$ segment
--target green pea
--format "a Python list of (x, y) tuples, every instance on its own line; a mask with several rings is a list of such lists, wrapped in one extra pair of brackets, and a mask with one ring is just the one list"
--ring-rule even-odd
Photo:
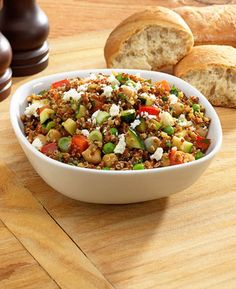
[(195, 156), (196, 161), (197, 160), (203, 157), (204, 155), (204, 153), (203, 153), (200, 151), (196, 153)]
[(117, 136), (118, 134), (118, 130), (115, 128), (110, 128), (110, 133), (113, 135)]
[(173, 135), (174, 133), (174, 128), (171, 126), (166, 126), (168, 127), (164, 127), (163, 130), (165, 132), (169, 135)]
[(193, 104), (193, 106), (192, 107), (194, 112), (200, 112), (200, 105), (198, 104)]
[(114, 144), (110, 142), (109, 142), (105, 144), (104, 143), (103, 150), (104, 154), (106, 154), (113, 153), (115, 148), (115, 144)]
[(138, 164), (133, 165), (133, 170), (141, 170), (145, 169), (144, 164), (140, 163), (136, 163)]
[(110, 170), (110, 168), (108, 167), (103, 167), (102, 170)]
[(66, 152), (68, 152), (70, 148), (71, 144), (71, 137), (63, 137), (59, 139), (58, 144), (59, 147), (61, 151)]

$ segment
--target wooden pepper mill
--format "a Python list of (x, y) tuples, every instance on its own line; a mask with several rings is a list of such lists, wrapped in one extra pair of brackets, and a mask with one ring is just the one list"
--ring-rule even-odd
[(39, 72), (46, 68), (48, 64), (49, 52), (48, 44), (46, 40), (49, 32), (48, 18), (45, 14), (39, 7), (35, 0), (4, 0), (2, 9), (0, 12), (0, 29), (9, 41), (13, 51), (13, 57), (11, 65), (13, 73), (13, 76), (24, 76), (34, 74)]
[(1, 101), (7, 97), (10, 93), (12, 81), (11, 80), (12, 72), (10, 68), (9, 67), (11, 62), (12, 56), (12, 51), (9, 43), (8, 40), (4, 37), (2, 33), (0, 31), (0, 101)]

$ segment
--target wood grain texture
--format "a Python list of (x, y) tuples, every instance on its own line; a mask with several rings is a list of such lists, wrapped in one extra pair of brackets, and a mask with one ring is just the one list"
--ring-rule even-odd
[[(10, 126), (8, 111), (9, 99), (0, 104), (0, 143), (0, 154), (5, 163), (11, 168), (55, 220), (82, 250), (116, 289), (152, 289), (156, 288), (173, 289), (202, 289), (206, 288), (223, 289), (236, 289), (236, 183), (236, 159), (235, 155), (236, 145), (236, 130), (232, 124), (236, 122), (236, 112), (232, 109), (216, 108), (222, 123), (224, 135), (222, 149), (204, 175), (189, 189), (168, 198), (140, 204), (120, 206), (90, 205), (68, 199), (47, 186), (34, 171), (19, 146)], [(41, 75), (66, 70), (71, 70), (83, 68), (97, 68), (104, 67), (103, 46), (109, 31), (84, 33), (76, 37), (59, 38), (51, 41), (51, 60), (50, 65)], [(14, 80), (14, 89), (26, 80), (23, 78)], [(21, 218), (29, 219), (27, 214)], [(18, 199), (19, 204), (23, 201)]]
[(58, 289), (59, 287), (39, 265), (37, 262), (27, 251), (9, 230), (5, 226), (0, 220), (0, 289), (36, 289), (40, 288), (53, 289)]
[(68, 0), (64, 1), (59, 4), (57, 0), (38, 0), (38, 2), (49, 17), (50, 25), (50, 38), (56, 38), (62, 36), (68, 36), (77, 35), (82, 32), (103, 30), (108, 29), (112, 29), (127, 17), (136, 12), (141, 10), (159, 5), (167, 7), (176, 7), (185, 5), (202, 6), (212, 4), (219, 4), (236, 3), (236, 0), (143, 0), (139, 1), (133, 0), (121, 0), (117, 1), (111, 0)]
[[(0, 183), (2, 184), (0, 190), (0, 218), (4, 223), (14, 234), (21, 242), (24, 246), (62, 289), (111, 289), (112, 287), (104, 278), (100, 272), (96, 268), (86, 257), (48, 214), (27, 189), (22, 186), (17, 180), (14, 175), (4, 164), (0, 162)], [(27, 263), (24, 262), (19, 264), (22, 266)]]

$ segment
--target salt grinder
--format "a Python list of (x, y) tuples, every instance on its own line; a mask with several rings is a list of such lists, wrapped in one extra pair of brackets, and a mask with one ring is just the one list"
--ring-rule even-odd
[(12, 53), (10, 45), (8, 41), (3, 35), (0, 31), (0, 101), (4, 100), (10, 93), (12, 81), (11, 79), (12, 73), (11, 69), (9, 68), (11, 61), (12, 57)]
[(2, 9), (0, 12), (0, 29), (9, 41), (12, 47), (13, 55), (11, 66), (13, 72), (13, 76), (22, 76), (31, 75), (39, 72), (46, 68), (48, 64), (49, 52), (48, 44), (46, 40), (48, 36), (49, 30), (48, 18), (38, 5), (35, 0), (4, 0)]

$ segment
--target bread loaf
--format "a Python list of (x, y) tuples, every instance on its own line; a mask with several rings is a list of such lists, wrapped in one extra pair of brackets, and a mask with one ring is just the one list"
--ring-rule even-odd
[(236, 107), (236, 49), (230, 46), (216, 45), (204, 45), (194, 47), (191, 52), (178, 63), (174, 68), (174, 74), (179, 77), (185, 80), (194, 86), (204, 94), (212, 104), (216, 106)]
[(189, 28), (182, 18), (178, 14), (171, 10), (163, 7), (158, 7), (152, 10), (148, 10), (134, 14), (125, 20), (118, 26), (114, 29), (107, 40), (104, 51), (106, 61), (108, 67), (119, 68), (131, 68), (151, 70), (155, 70), (175, 64), (191, 50), (193, 46), (193, 36)]
[(201, 7), (180, 7), (173, 10), (181, 15), (192, 31), (194, 37), (195, 45), (210, 44), (230, 45), (236, 47), (236, 5), (211, 5), (213, 6)]

